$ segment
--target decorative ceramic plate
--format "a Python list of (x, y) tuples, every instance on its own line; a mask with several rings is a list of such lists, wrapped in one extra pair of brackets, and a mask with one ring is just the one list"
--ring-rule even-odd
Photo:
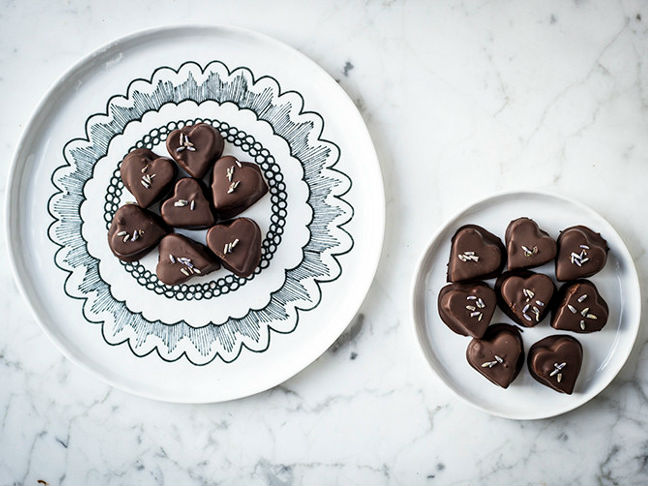
[[(513, 192), (490, 197), (471, 206), (454, 217), (438, 231), (420, 261), (413, 285), (412, 308), (418, 339), (425, 355), (436, 375), (458, 396), (474, 406), (489, 413), (515, 419), (533, 419), (544, 418), (564, 413), (582, 405), (598, 394), (612, 381), (628, 358), (638, 332), (641, 302), (638, 278), (632, 258), (621, 238), (611, 225), (598, 214), (580, 203), (555, 195), (533, 192)], [(455, 334), (440, 319), (437, 309), (437, 297), (440, 289), (445, 285), (451, 238), (458, 228), (466, 224), (478, 224), (503, 239), (509, 221), (523, 216), (533, 218), (541, 228), (557, 239), (560, 230), (570, 226), (583, 224), (600, 233), (607, 241), (610, 249), (606, 265), (602, 271), (589, 278), (597, 287), (609, 306), (609, 320), (599, 333), (577, 334), (556, 330), (549, 325), (549, 317), (534, 327), (521, 329), (526, 356), (531, 345), (548, 335), (567, 334), (576, 337), (583, 347), (583, 364), (572, 396), (558, 393), (539, 383), (531, 377), (525, 363), (519, 375), (506, 390), (491, 383), (468, 364), (465, 355), (470, 338)], [(554, 278), (554, 267), (552, 262), (532, 270)], [(491, 322), (513, 323), (498, 307)], [(494, 280), (488, 281), (492, 288)]]
[[(35, 113), (16, 151), (8, 197), (9, 246), (17, 278), (45, 331), (68, 357), (93, 371), (117, 387), (153, 398), (185, 402), (221, 401), (256, 393), (284, 381), (314, 360), (338, 337), (359, 307), (372, 280), (379, 259), (384, 225), (384, 195), (379, 167), (368, 132), (355, 106), (335, 81), (311, 61), (289, 47), (261, 35), (239, 29), (218, 27), (182, 27), (146, 31), (118, 41), (83, 59), (52, 88)], [(258, 164), (268, 183), (269, 193), (241, 215), (257, 221), (263, 234), (261, 263), (250, 277), (240, 278), (223, 269), (176, 286), (165, 285), (156, 278), (157, 250), (130, 264), (114, 258), (107, 244), (107, 231), (116, 209), (135, 198), (123, 187), (119, 174), (120, 161), (131, 149), (144, 147), (166, 156), (165, 139), (172, 130), (201, 122), (212, 124), (225, 139), (225, 154)], [(178, 231), (204, 243), (206, 231)]]

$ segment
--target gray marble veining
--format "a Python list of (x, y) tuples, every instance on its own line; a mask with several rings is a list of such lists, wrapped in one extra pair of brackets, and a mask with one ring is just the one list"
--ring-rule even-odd
[[(229, 23), (256, 29), (288, 42), (320, 63), (348, 92), (366, 119), (380, 157), (387, 190), (387, 231), (381, 267), (359, 317), (330, 351), (293, 379), (265, 393), (235, 402), (203, 406), (186, 406), (151, 402), (114, 390), (64, 359), (39, 329), (9, 274), (5, 239), (0, 239), (0, 310), (0, 484), (34, 484), (38, 479), (54, 484), (523, 484), (648, 484), (648, 352), (646, 329), (642, 330), (630, 360), (610, 387), (580, 410), (550, 420), (519, 422), (490, 417), (457, 402), (432, 376), (418, 349), (407, 311), (412, 265), (438, 225), (470, 200), (517, 187), (549, 189), (578, 198), (606, 216), (625, 239), (638, 267), (644, 292), (644, 318), (648, 311), (648, 216), (644, 213), (648, 168), (648, 5), (640, 1), (434, 2), (415, 1), (317, 2), (281, 1), (261, 9), (258, 0), (197, 4), (193, 2), (45, 2), (2, 2), (0, 18), (0, 148), (10, 154), (34, 107), (52, 81), (86, 52), (134, 30), (170, 23)], [(9, 157), (0, 162), (6, 180)]]

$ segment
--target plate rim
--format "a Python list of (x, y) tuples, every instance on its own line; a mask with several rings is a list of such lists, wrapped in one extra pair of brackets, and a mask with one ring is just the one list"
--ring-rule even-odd
[[(456, 398), (468, 405), (487, 414), (513, 420), (539, 420), (558, 416), (572, 411), (584, 405), (604, 391), (614, 380), (627, 362), (635, 345), (641, 323), (641, 288), (635, 264), (624, 240), (612, 224), (598, 212), (586, 204), (578, 200), (553, 191), (526, 189), (516, 189), (493, 192), (461, 208), (447, 217), (434, 232), (417, 259), (414, 273), (410, 286), (409, 315), (413, 324), (419, 351), (430, 369), (437, 382), (441, 383)], [(514, 196), (539, 196), (553, 198), (573, 205), (599, 218), (611, 227), (622, 244), (620, 257), (627, 264), (627, 270), (638, 297), (636, 304), (636, 318), (631, 322), (632, 328), (632, 335), (631, 342), (624, 357), (617, 361), (610, 378), (597, 388), (587, 394), (579, 401), (575, 401), (567, 406), (554, 412), (544, 413), (535, 413), (513, 415), (486, 407), (475, 402), (464, 396), (447, 383), (445, 379), (438, 373), (428, 357), (424, 340), (428, 334), (424, 331), (425, 323), (419, 321), (421, 299), (416, 299), (423, 289), (422, 277), (425, 261), (444, 231), (466, 213), (483, 204), (499, 199)]]
[[(59, 351), (69, 360), (111, 386), (137, 396), (160, 401), (191, 404), (224, 402), (258, 394), (282, 383), (304, 370), (319, 358), (338, 338), (351, 322), (365, 301), (379, 266), (384, 248), (386, 202), (382, 167), (366, 122), (350, 96), (322, 66), (296, 48), (264, 33), (234, 25), (218, 24), (199, 24), (186, 23), (168, 25), (138, 30), (104, 44), (82, 56), (55, 79), (42, 96), (29, 116), (12, 155), (8, 174), (4, 207), (6, 239), (11, 273), (20, 293), (26, 301), (32, 315), (40, 328)], [(306, 63), (330, 82), (339, 96), (348, 102), (358, 123), (358, 129), (366, 135), (368, 141), (367, 154), (372, 161), (379, 186), (378, 194), (373, 194), (372, 207), (378, 238), (373, 241), (373, 252), (366, 254), (368, 264), (362, 274), (366, 276), (355, 286), (358, 299), (342, 314), (347, 317), (340, 319), (341, 324), (333, 328), (308, 357), (274, 380), (261, 386), (251, 386), (247, 392), (240, 392), (224, 398), (185, 398), (169, 393), (162, 395), (153, 392), (132, 387), (127, 383), (121, 383), (102, 373), (100, 369), (77, 358), (68, 348), (69, 344), (60, 339), (51, 328), (51, 318), (42, 310), (42, 304), (35, 295), (31, 279), (22, 279), (19, 267), (22, 263), (18, 246), (16, 212), (17, 193), (24, 173), (18, 163), (20, 154), (31, 144), (28, 135), (35, 130), (47, 114), (48, 101), (60, 91), (64, 91), (70, 80), (81, 73), (85, 67), (115, 47), (159, 34), (182, 35), (185, 31), (194, 32), (198, 30), (220, 35), (229, 34), (241, 35), (292, 53), (301, 62)], [(296, 327), (301, 319), (299, 308), (298, 312)]]

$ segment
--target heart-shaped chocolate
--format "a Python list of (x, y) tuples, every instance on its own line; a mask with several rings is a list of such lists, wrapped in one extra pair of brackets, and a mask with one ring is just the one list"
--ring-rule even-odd
[(506, 272), (497, 279), (495, 288), (500, 306), (505, 313), (518, 324), (527, 327), (533, 327), (543, 320), (549, 311), (556, 288), (551, 278), (545, 275), (536, 273), (526, 270), (519, 270), (510, 272)]
[(207, 233), (207, 245), (214, 254), (219, 257), (224, 267), (241, 277), (247, 277), (251, 275), (259, 264), (261, 256), (261, 230), (255, 222), (247, 218), (238, 218), (227, 223), (214, 225)]
[(140, 148), (132, 151), (123, 159), (120, 168), (121, 179), (125, 187), (135, 198), (139, 206), (146, 208), (162, 197), (170, 187), (176, 174), (176, 166), (170, 159), (158, 156), (149, 149)]
[(165, 201), (161, 207), (161, 215), (165, 222), (171, 226), (185, 228), (190, 228), (197, 229), (210, 227), (215, 223), (215, 219), (204, 189), (200, 181), (192, 178), (182, 178), (176, 182), (173, 196)]
[(535, 221), (531, 219), (523, 217), (510, 222), (505, 233), (505, 242), (507, 250), (508, 270), (531, 268), (540, 266), (554, 259), (557, 252), (557, 248), (556, 241), (550, 237), (548, 233), (540, 229)]
[(585, 279), (563, 285), (559, 290), (557, 304), (553, 312), (551, 324), (555, 329), (584, 333), (599, 331), (603, 328), (608, 319), (609, 312), (607, 304), (601, 296), (593, 283)]
[(516, 327), (506, 324), (494, 324), (488, 328), (481, 339), (472, 339), (467, 348), (466, 357), (470, 365), (494, 384), (507, 388), (519, 374), (524, 362), (523, 342), (519, 331)]
[(215, 209), (220, 219), (229, 219), (243, 212), (267, 193), (268, 187), (258, 166), (254, 163), (242, 162), (231, 156), (227, 156), (216, 161), (213, 169), (211, 186), (213, 203)]
[(557, 280), (566, 281), (589, 277), (600, 271), (605, 265), (609, 249), (606, 240), (599, 234), (584, 226), (574, 226), (566, 229), (561, 232), (557, 241), (558, 247), (558, 256), (556, 260), (556, 268), (555, 272)]
[(531, 375), (540, 383), (562, 393), (572, 394), (581, 367), (583, 356), (582, 346), (575, 338), (565, 335), (554, 335), (545, 338), (532, 345), (529, 351), (527, 363)]
[(457, 334), (479, 338), (483, 336), (491, 320), (496, 307), (496, 299), (495, 292), (486, 284), (477, 281), (476, 283), (451, 283), (442, 288), (438, 297), (438, 311), (441, 318), (446, 325)]
[(160, 241), (159, 250), (159, 257), (156, 272), (159, 280), (168, 285), (176, 285), (196, 276), (202, 276), (220, 268), (220, 265), (216, 257), (204, 246), (190, 239), (178, 234), (169, 234)]
[(108, 234), (108, 242), (112, 252), (122, 261), (130, 262), (138, 260), (150, 251), (169, 231), (163, 221), (156, 215), (134, 204), (126, 204), (118, 209), (113, 218)]
[(459, 228), (452, 238), (451, 253), (448, 268), (447, 281), (456, 282), (478, 279), (486, 279), (498, 276), (505, 264), (505, 249), (500, 239), (480, 226), (474, 225), (466, 225)]
[(168, 136), (166, 143), (168, 151), (176, 162), (191, 176), (197, 178), (203, 177), (207, 172), (213, 162), (222, 155), (224, 147), (224, 140), (218, 131), (210, 125), (205, 123), (199, 123), (199, 124), (188, 126), (172, 131)]

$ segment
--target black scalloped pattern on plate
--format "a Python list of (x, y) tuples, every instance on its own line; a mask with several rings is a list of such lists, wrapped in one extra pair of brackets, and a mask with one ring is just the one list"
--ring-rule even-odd
[[(144, 357), (154, 352), (167, 363), (184, 357), (195, 366), (207, 365), (218, 357), (227, 364), (237, 360), (243, 348), (256, 353), (265, 352), (270, 345), (271, 331), (281, 334), (291, 333), (298, 327), (300, 311), (315, 309), (321, 301), (320, 283), (338, 280), (343, 270), (336, 258), (353, 250), (353, 238), (344, 227), (353, 217), (353, 207), (342, 197), (351, 190), (352, 182), (346, 174), (334, 168), (340, 158), (340, 149), (335, 143), (321, 139), (325, 121), (318, 113), (303, 111), (304, 97), (296, 91), (282, 91), (279, 82), (271, 76), (256, 78), (248, 67), (239, 67), (231, 71), (221, 61), (213, 61), (203, 68), (195, 62), (186, 62), (176, 69), (166, 66), (156, 69), (148, 79), (139, 78), (130, 82), (125, 96), (116, 95), (110, 99), (104, 112), (88, 116), (84, 138), (71, 139), (62, 150), (65, 163), (52, 172), (51, 181), (55, 190), (49, 201), (48, 210), (53, 220), (48, 230), (49, 239), (59, 247), (54, 256), (54, 264), (67, 274), (63, 291), (70, 297), (83, 300), (82, 313), (87, 322), (100, 325), (104, 341), (113, 347), (126, 343), (135, 356)], [(234, 103), (239, 109), (253, 111), (259, 120), (269, 123), (277, 136), (282, 137), (290, 147), (291, 155), (300, 161), (304, 170), (304, 179), (310, 190), (308, 203), (314, 213), (310, 225), (311, 238), (303, 249), (302, 263), (287, 271), (283, 287), (272, 294), (269, 303), (261, 309), (251, 309), (244, 317), (193, 328), (183, 320), (173, 323), (146, 320), (141, 313), (132, 313), (123, 301), (114, 298), (107, 283), (100, 277), (97, 259), (90, 255), (83, 237), (80, 207), (84, 200), (83, 187), (92, 176), (95, 163), (106, 154), (111, 138), (122, 133), (129, 122), (142, 119), (145, 113), (158, 110), (167, 103), (177, 104), (189, 99), (198, 104), (209, 101)], [(101, 317), (107, 313), (111, 316), (110, 322)]]
[[(259, 165), (268, 183), (271, 201), (271, 224), (262, 243), (262, 254), (260, 263), (253, 274), (246, 278), (230, 274), (213, 281), (197, 284), (185, 284), (170, 286), (159, 281), (156, 274), (148, 270), (139, 262), (121, 262), (127, 273), (136, 280), (141, 286), (158, 294), (179, 300), (199, 300), (213, 298), (239, 289), (269, 266), (271, 260), (282, 239), (283, 229), (286, 222), (287, 194), (281, 171), (273, 156), (258, 142), (250, 135), (226, 123), (211, 119), (196, 118), (191, 120), (173, 121), (162, 127), (154, 128), (131, 148), (129, 152), (137, 148), (152, 148), (165, 140), (169, 133), (175, 129), (203, 122), (210, 124), (220, 131), (226, 141), (242, 149)], [(120, 175), (120, 165), (113, 173), (106, 191), (104, 210), (104, 219), (107, 231), (119, 205), (124, 188)]]

